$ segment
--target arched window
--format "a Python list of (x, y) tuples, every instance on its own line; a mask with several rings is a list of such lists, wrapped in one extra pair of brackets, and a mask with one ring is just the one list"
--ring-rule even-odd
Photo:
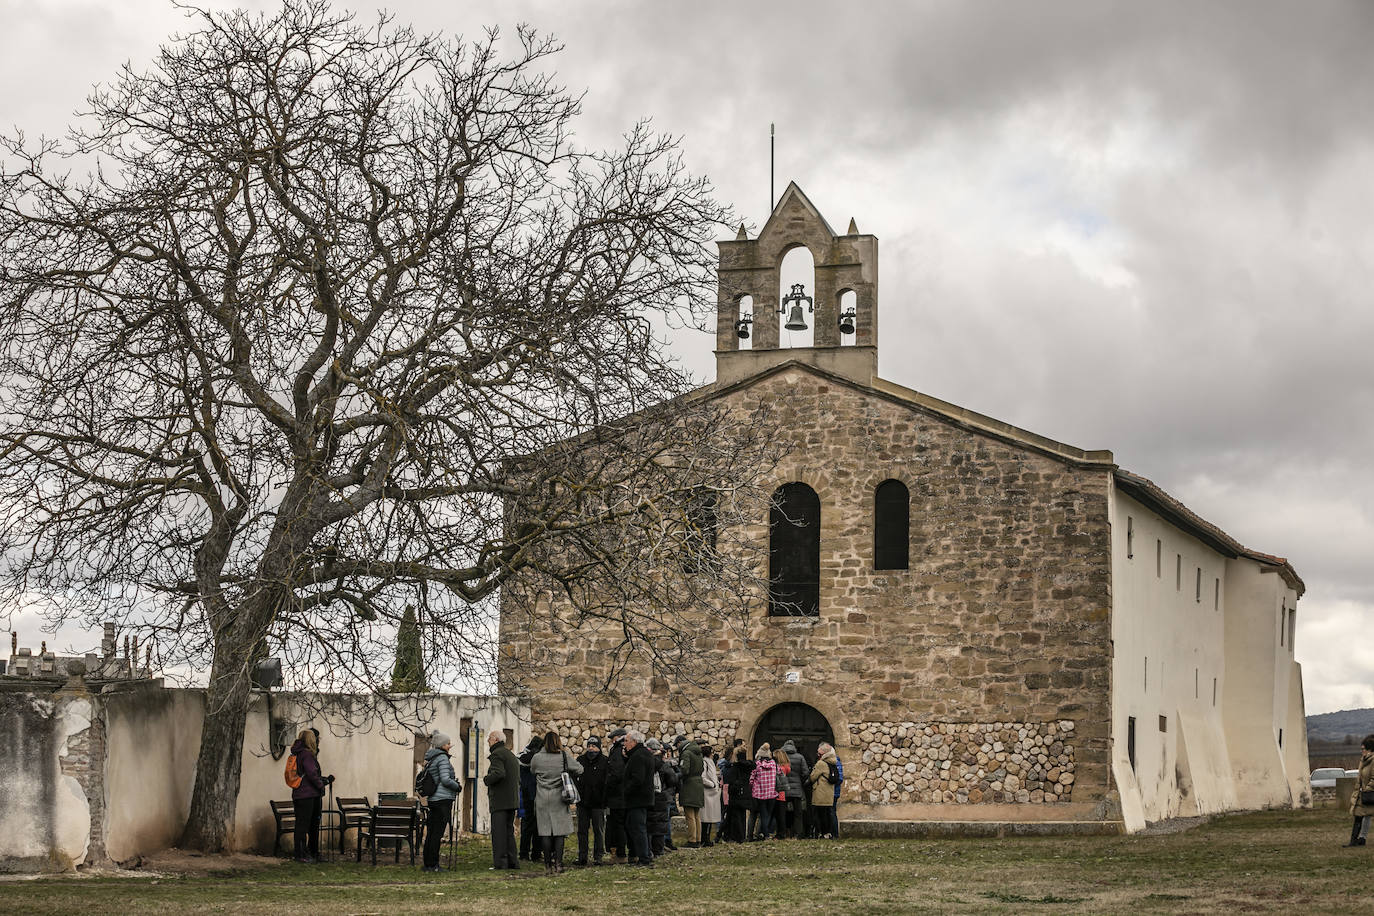
[(804, 483), (794, 482), (779, 487), (774, 493), (770, 512), (769, 589), (769, 614), (773, 616), (819, 616), (820, 502), (816, 492)]
[(739, 336), (738, 343), (738, 350), (751, 350), (753, 346), (752, 334), (753, 312), (753, 298), (750, 294), (739, 297), (737, 305), (737, 312), (736, 331)]
[[(846, 289), (839, 294), (837, 305), (837, 320), (839, 321), (840, 331), (839, 337), (841, 346), (855, 346), (858, 338), (857, 294), (854, 290)], [(845, 328), (853, 328), (852, 333), (845, 333)]]
[(874, 539), (875, 569), (909, 569), (909, 491), (903, 483), (894, 479), (888, 479), (879, 484), (875, 492)]
[[(783, 299), (791, 293), (794, 284), (803, 284), (803, 294), (814, 297), (816, 291), (815, 280), (815, 261), (811, 251), (802, 244), (790, 249), (784, 256), (780, 264), (779, 275), (780, 283), (778, 303), (782, 308)], [(793, 314), (792, 306), (785, 307), (782, 313), (777, 316), (779, 325), (779, 347), (784, 348), (808, 348), (814, 345), (815, 317), (814, 302), (810, 304), (801, 303), (798, 315), (806, 325), (805, 330), (788, 330), (786, 325)]]
[(704, 487), (694, 489), (688, 500), (685, 512), (681, 559), (683, 570), (690, 574), (710, 569), (716, 560), (718, 521), (717, 500), (716, 493)]

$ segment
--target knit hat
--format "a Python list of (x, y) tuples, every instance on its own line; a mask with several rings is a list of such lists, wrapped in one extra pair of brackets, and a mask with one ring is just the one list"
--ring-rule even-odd
[(429, 737), (429, 743), (432, 748), (439, 748), (452, 743), (452, 739), (447, 735), (438, 730), (434, 730)]
[(601, 742), (599, 738), (595, 736), (593, 736), (587, 739), (586, 745), (590, 747), (593, 746), (600, 748), (601, 746)]
[(614, 741), (627, 735), (627, 729), (621, 727), (615, 729), (609, 733), (608, 738)]
[(818, 747), (817, 752), (818, 757), (822, 757), (833, 750), (833, 747), (829, 743), (821, 742)]
[(772, 750), (769, 743), (765, 742), (756, 750), (756, 758), (771, 757), (772, 755)]

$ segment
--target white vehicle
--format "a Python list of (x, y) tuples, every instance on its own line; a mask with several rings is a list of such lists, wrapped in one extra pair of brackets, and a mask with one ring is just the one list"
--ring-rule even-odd
[(1335, 788), (1337, 778), (1350, 774), (1342, 768), (1318, 768), (1311, 772), (1310, 784), (1312, 788)]

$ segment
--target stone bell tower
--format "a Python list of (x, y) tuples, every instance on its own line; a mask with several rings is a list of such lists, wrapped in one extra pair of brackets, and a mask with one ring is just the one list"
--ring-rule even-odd
[[(869, 385), (877, 371), (877, 292), (878, 284), (877, 237), (860, 233), (852, 220), (847, 234), (837, 235), (795, 182), (788, 185), (756, 239), (748, 239), (742, 227), (736, 240), (719, 242), (717, 355), (717, 382), (727, 384), (788, 360), (798, 360)], [(804, 291), (813, 299), (813, 312), (804, 313), (805, 320), (814, 322), (814, 344), (810, 347), (780, 348), (778, 327), (780, 272), (786, 252), (801, 245), (808, 249), (815, 263), (815, 288)], [(752, 322), (743, 326), (752, 341), (752, 349), (741, 349), (740, 302), (747, 296), (752, 298)], [(851, 335), (842, 332), (841, 299), (849, 292), (854, 292), (853, 316), (845, 321), (845, 329), (852, 325), (852, 346), (843, 339)]]

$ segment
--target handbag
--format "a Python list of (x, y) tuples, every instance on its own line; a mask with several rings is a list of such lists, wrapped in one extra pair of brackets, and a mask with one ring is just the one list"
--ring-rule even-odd
[(1362, 790), (1360, 793), (1359, 804), (1362, 806), (1374, 806), (1374, 790)]
[(563, 751), (562, 755), (563, 765), (561, 780), (562, 785), (560, 797), (564, 804), (571, 805), (580, 803), (580, 793), (567, 768), (567, 752)]

